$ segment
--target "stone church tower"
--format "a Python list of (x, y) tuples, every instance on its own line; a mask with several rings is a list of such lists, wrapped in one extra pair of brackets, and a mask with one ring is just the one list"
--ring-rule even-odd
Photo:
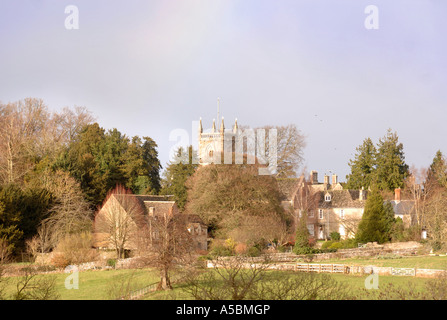
[(230, 153), (234, 152), (235, 138), (239, 131), (236, 118), (232, 131), (225, 131), (224, 120), (222, 116), (220, 127), (221, 128), (217, 129), (215, 119), (213, 119), (213, 124), (210, 132), (204, 132), (202, 124), (202, 119), (200, 118), (198, 131), (199, 147), (198, 154), (199, 152), (199, 164), (204, 165), (215, 163), (224, 163), (224, 160), (232, 159), (232, 157), (229, 158), (225, 157), (225, 153)]

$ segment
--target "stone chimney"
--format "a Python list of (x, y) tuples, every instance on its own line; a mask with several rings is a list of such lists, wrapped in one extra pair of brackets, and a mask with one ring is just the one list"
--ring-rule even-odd
[(401, 201), (401, 190), (400, 188), (396, 188), (395, 191), (395, 201)]
[(332, 186), (335, 186), (338, 182), (338, 176), (335, 174), (333, 174), (332, 177)]
[(329, 176), (328, 175), (324, 175), (324, 183), (325, 185), (329, 185)]
[(310, 178), (311, 184), (318, 184), (318, 172), (314, 170), (313, 169), (310, 173)]

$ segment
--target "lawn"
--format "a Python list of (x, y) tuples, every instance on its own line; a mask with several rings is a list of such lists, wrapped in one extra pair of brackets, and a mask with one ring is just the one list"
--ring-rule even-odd
[[(65, 289), (65, 281), (70, 274), (61, 273), (46, 275), (40, 275), (44, 277), (51, 276), (56, 277), (56, 288), (62, 300), (107, 300), (125, 291), (116, 289), (130, 284), (132, 290), (137, 290), (156, 282), (159, 281), (158, 271), (151, 269), (137, 269), (115, 270), (94, 271), (87, 271), (79, 272), (78, 276), (79, 282), (79, 289)], [(397, 257), (388, 256), (380, 258), (362, 258), (338, 260), (328, 260), (320, 262), (322, 263), (332, 263), (352, 265), (372, 265), (386, 267), (396, 267), (446, 269), (447, 263), (447, 257), (439, 256)], [(365, 282), (367, 275), (355, 275), (333, 274), (332, 277), (336, 280), (345, 284), (346, 286), (356, 299), (362, 299), (367, 297), (366, 293)], [(417, 290), (424, 290), (424, 284), (429, 280), (424, 278), (389, 276), (379, 276), (379, 291), (389, 283), (408, 288), (408, 283), (412, 283)], [(176, 283), (173, 290), (160, 292), (154, 292), (146, 295), (143, 299), (156, 300), (172, 300), (176, 299), (187, 300), (193, 298), (182, 290), (182, 283)], [(18, 277), (10, 277), (6, 289), (7, 296), (14, 292)], [(284, 274), (279, 271), (268, 271), (276, 273), (279, 278)]]
[(379, 267), (411, 268), (430, 269), (440, 269), (447, 270), (447, 256), (398, 256), (388, 255), (390, 256), (374, 257), (357, 258), (343, 259), (337, 259), (325, 260), (318, 263), (357, 265), (364, 266), (369, 265), (373, 265)]
[[(40, 275), (41, 277), (56, 276), (56, 289), (60, 296), (60, 300), (106, 300), (110, 299), (112, 290), (115, 295), (122, 290), (116, 289), (129, 283), (133, 291), (158, 281), (159, 279), (157, 271), (149, 269), (140, 269), (136, 270), (128, 269), (123, 270), (84, 271), (78, 273), (78, 289), (66, 289), (65, 284), (66, 277), (72, 275), (63, 273)], [(5, 292), (7, 297), (14, 292), (18, 278), (16, 277), (9, 277), (7, 286)]]
[[(366, 275), (361, 276), (357, 275), (331, 274), (330, 276), (338, 282), (342, 282), (349, 292), (352, 297), (357, 300), (371, 299), (368, 293), (371, 290), (379, 292), (389, 284), (407, 289), (408, 289), (410, 282), (417, 291), (425, 291), (425, 284), (431, 279), (413, 277), (383, 276), (379, 276), (378, 280), (379, 288), (377, 289), (366, 289), (365, 282), (368, 276)], [(175, 299), (188, 300), (193, 298), (187, 294), (181, 289), (182, 284), (176, 284), (172, 291), (156, 292), (150, 293), (143, 298), (146, 300), (173, 300)], [(277, 275), (275, 277), (283, 277), (285, 273), (291, 273), (286, 271), (268, 271)]]

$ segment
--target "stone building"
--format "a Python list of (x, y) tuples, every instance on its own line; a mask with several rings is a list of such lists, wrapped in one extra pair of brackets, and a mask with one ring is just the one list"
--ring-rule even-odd
[[(305, 181), (304, 177), (289, 179), (278, 179), (278, 183), (282, 197), (282, 205), (293, 217), (296, 226), (297, 221), (306, 214), (307, 225), (310, 236), (316, 240), (320, 240), (329, 239), (332, 232), (338, 232), (343, 239), (354, 237), (357, 230), (358, 225), (362, 218), (368, 193), (368, 190), (350, 190), (344, 189), (338, 181), (337, 175), (328, 176), (326, 174), (322, 183), (318, 181), (318, 171), (311, 171), (309, 181)], [(400, 189), (395, 189), (395, 199), (390, 201), (395, 213), (395, 217), (399, 217), (403, 220), (406, 227), (412, 224), (414, 219), (415, 202), (411, 200), (401, 200), (400, 193)]]
[[(137, 250), (141, 235), (150, 238), (145, 240), (145, 243), (152, 243), (157, 241), (158, 235), (156, 230), (151, 230), (152, 221), (168, 215), (176, 215), (180, 214), (177, 206), (172, 196), (137, 195), (129, 194), (114, 194), (109, 197), (97, 214), (95, 218), (94, 235), (94, 247), (104, 249), (114, 249), (113, 236), (109, 232), (126, 232), (128, 235), (125, 244), (124, 250), (128, 251)], [(197, 250), (207, 250), (207, 227), (197, 215), (185, 215), (186, 223), (186, 227), (191, 236)], [(149, 232), (141, 233), (142, 228), (148, 228)], [(111, 226), (104, 226), (104, 221)]]

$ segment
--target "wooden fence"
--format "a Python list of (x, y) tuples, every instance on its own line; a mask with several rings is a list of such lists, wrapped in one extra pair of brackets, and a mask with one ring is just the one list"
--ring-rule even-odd
[(140, 298), (146, 294), (150, 292), (152, 292), (156, 291), (157, 287), (157, 286), (159, 282), (156, 282), (137, 290), (131, 292), (117, 299), (118, 300), (136, 300)]

